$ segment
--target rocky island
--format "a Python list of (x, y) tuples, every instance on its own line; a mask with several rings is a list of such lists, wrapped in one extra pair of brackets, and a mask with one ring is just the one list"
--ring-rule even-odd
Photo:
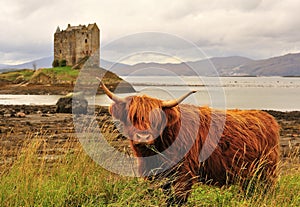
[[(103, 77), (103, 81), (113, 90), (118, 87), (119, 92), (127, 92), (127, 93), (135, 91), (131, 85), (117, 76), (117, 75), (102, 68), (97, 67), (88, 70), (84, 70), (72, 69), (72, 67), (67, 66), (65, 67), (43, 68), (36, 70), (25, 69), (11, 72), (5, 72), (0, 75), (0, 94), (19, 94), (42, 95), (65, 95), (69, 93), (74, 91), (74, 87), (76, 83), (77, 79), (79, 75), (83, 76), (87, 76), (87, 78), (98, 76), (99, 77)], [(103, 94), (101, 88), (98, 92), (98, 94)]]

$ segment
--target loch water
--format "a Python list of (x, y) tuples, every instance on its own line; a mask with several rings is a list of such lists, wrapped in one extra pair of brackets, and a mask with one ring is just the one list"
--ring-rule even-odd
[[(285, 111), (300, 111), (300, 77), (210, 77), (182, 76), (129, 76), (122, 78), (131, 83), (137, 92), (137, 94), (145, 94), (165, 100), (175, 98), (191, 90), (196, 90), (197, 92), (186, 99), (184, 103), (199, 105), (207, 105), (215, 108), (226, 109), (263, 109)], [(30, 105), (54, 105), (60, 96), (56, 95), (20, 95), (0, 94), (0, 104), (9, 105), (19, 105), (23, 104)], [(108, 105), (112, 102), (104, 95), (86, 97), (90, 104), (103, 105)], [(120, 94), (120, 96), (126, 96), (134, 94)]]

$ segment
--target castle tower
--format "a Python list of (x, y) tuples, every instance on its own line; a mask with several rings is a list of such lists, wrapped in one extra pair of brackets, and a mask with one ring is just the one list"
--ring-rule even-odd
[(99, 66), (100, 56), (100, 32), (98, 27), (96, 23), (85, 26), (86, 25), (72, 26), (69, 23), (66, 30), (62, 30), (58, 27), (54, 35), (54, 60), (60, 61), (65, 59), (68, 66), (73, 66), (77, 64), (91, 56), (96, 56), (96, 58), (93, 58), (95, 65)]

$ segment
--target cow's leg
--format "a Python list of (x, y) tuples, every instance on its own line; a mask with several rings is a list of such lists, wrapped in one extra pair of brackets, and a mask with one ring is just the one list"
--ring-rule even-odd
[(172, 181), (167, 181), (167, 182), (161, 185), (161, 189), (162, 189), (164, 194), (169, 196), (171, 193), (171, 191)]

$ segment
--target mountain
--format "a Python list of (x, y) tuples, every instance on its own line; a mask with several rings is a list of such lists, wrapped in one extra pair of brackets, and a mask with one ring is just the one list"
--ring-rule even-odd
[(217, 57), (196, 61), (185, 62), (176, 64), (168, 63), (164, 64), (156, 63), (140, 63), (133, 65), (116, 64), (109, 69), (120, 75), (127, 75), (131, 74), (140, 75), (189, 75), (214, 76), (219, 76), (217, 75), (225, 76), (232, 75), (232, 68), (238, 67), (253, 61), (248, 58), (237, 56), (233, 56), (229, 57)]
[[(236, 75), (233, 69), (249, 63), (253, 61), (254, 60), (245, 57), (235, 56), (231, 56), (229, 57), (214, 57), (209, 59), (203, 60), (198, 61), (190, 63), (197, 71), (200, 75), (204, 73), (204, 75), (211, 76), (232, 76)], [(215, 70), (213, 68), (214, 66)]]
[[(168, 63), (164, 64), (158, 63), (140, 63), (133, 65), (129, 65), (121, 63), (115, 63), (101, 59), (100, 62), (100, 66), (117, 74), (125, 76), (128, 75), (188, 75), (215, 76), (300, 76), (300, 53), (296, 53), (294, 54), (288, 54), (281, 56), (260, 60), (254, 60), (244, 57), (239, 56), (221, 57), (217, 57), (196, 61), (192, 61), (174, 64), (175, 63)], [(0, 72), (8, 71), (14, 69), (21, 69), (26, 68), (33, 69), (34, 65), (38, 68), (48, 68), (52, 67), (53, 56), (50, 56), (26, 63), (18, 65), (6, 65), (0, 64)]]
[(300, 53), (295, 53), (297, 54), (288, 54), (281, 56), (271, 58), (262, 60), (253, 61), (240, 67), (236, 69), (237, 72), (246, 74), (254, 76), (300, 76)]
[(112, 67), (111, 70), (120, 75), (136, 74), (139, 75), (192, 75), (211, 76), (300, 76), (300, 53), (296, 53), (292, 54), (286, 54), (286, 55), (259, 60), (254, 60), (244, 57), (237, 56), (225, 57), (215, 57), (203, 60), (189, 62), (176, 64), (166, 63), (168, 64), (150, 63), (141, 63), (131, 66), (132, 65), (117, 64)]
[(0, 64), (0, 72), (4, 72), (13, 70), (18, 69), (30, 69), (47, 68), (51, 68), (52, 66), (53, 56), (48, 56), (50, 57), (46, 57), (32, 61), (26, 63), (14, 65), (10, 65)]
[(103, 68), (109, 69), (112, 68), (116, 67), (116, 66), (121, 68), (125, 68), (125, 69), (131, 66), (125, 64), (119, 63), (117, 63), (117, 64), (106, 60), (100, 59), (100, 66)]
[(42, 68), (48, 68), (52, 67), (53, 58), (51, 55), (50, 57), (46, 57), (39, 59), (26, 63), (17, 65), (19, 69), (20, 68), (27, 68), (31, 69), (32, 68), (33, 70), (35, 66), (35, 69)]
[(9, 65), (1, 64), (0, 63), (0, 68), (7, 68), (8, 66)]

